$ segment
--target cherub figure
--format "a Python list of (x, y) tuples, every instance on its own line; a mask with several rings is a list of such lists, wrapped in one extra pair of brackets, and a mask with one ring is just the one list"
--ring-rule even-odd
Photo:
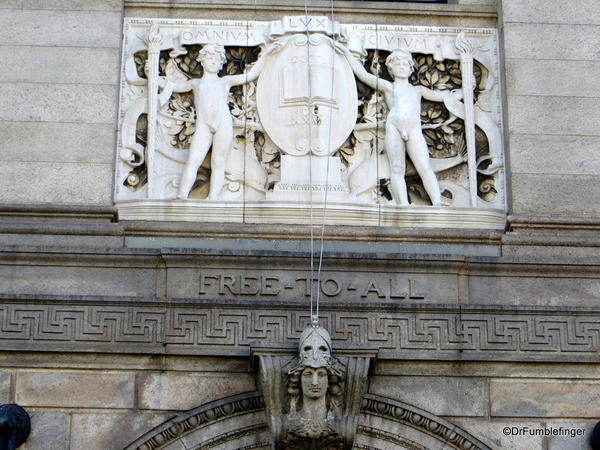
[(218, 73), (226, 62), (225, 49), (222, 45), (208, 44), (201, 49), (197, 58), (203, 68), (203, 77), (173, 83), (173, 92), (193, 92), (196, 110), (195, 131), (192, 137), (190, 150), (179, 185), (177, 199), (186, 199), (196, 179), (198, 170), (212, 145), (210, 186), (208, 200), (216, 200), (223, 186), (226, 161), (233, 141), (233, 121), (228, 104), (228, 95), (231, 88), (240, 85), (253, 81), (258, 77), (265, 63), (267, 55), (281, 48), (281, 44), (276, 41), (264, 50), (259, 58), (248, 72), (242, 74), (219, 77)]
[(393, 79), (393, 83), (378, 77), (368, 72), (363, 66), (350, 52), (345, 46), (339, 44), (335, 47), (345, 56), (357, 78), (372, 88), (382, 92), (389, 110), (385, 127), (385, 139), (384, 144), (390, 167), (390, 183), (392, 198), (402, 206), (409, 205), (405, 179), (406, 165), (405, 153), (408, 153), (413, 164), (422, 181), (433, 206), (438, 206), (442, 204), (439, 184), (431, 164), (426, 142), (423, 135), (421, 123), (421, 98), (441, 102), (451, 95), (458, 97), (459, 94), (447, 91), (434, 91), (423, 86), (414, 86), (409, 83), (409, 78), (414, 68), (414, 64), (411, 53), (405, 50), (399, 49), (393, 51), (386, 60), (386, 65)]

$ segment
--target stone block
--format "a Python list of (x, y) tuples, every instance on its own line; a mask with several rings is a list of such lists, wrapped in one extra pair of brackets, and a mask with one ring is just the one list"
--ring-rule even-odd
[(576, 216), (599, 215), (598, 198), (600, 198), (600, 186), (597, 182), (597, 176), (571, 175), (546, 175), (513, 173), (511, 177), (513, 198), (512, 205), (514, 214), (555, 215), (572, 215)]
[(74, 413), (71, 420), (71, 433), (70, 438), (71, 448), (75, 449), (98, 450), (121, 450), (140, 436), (173, 416), (172, 414), (168, 415), (140, 413), (92, 413), (86, 414)]
[(98, 124), (38, 122), (5, 122), (0, 129), (0, 141), (3, 147), (0, 156), (0, 161), (41, 162), (54, 163), (63, 162), (112, 164), (114, 160), (115, 146), (115, 135), (114, 126), (110, 124)]
[(600, 121), (600, 101), (596, 98), (590, 98), (523, 96), (513, 96), (508, 98), (508, 113), (509, 129), (511, 133), (530, 134), (582, 135), (593, 136), (600, 136), (598, 125)]
[(451, 416), (482, 416), (487, 414), (487, 395), (486, 382), (483, 378), (461, 377), (421, 377), (405, 376), (397, 377), (377, 376), (370, 379), (369, 393), (380, 395), (402, 401), (438, 415)]
[(572, 136), (511, 134), (510, 139), (510, 152), (509, 156), (511, 169), (514, 173), (543, 174), (547, 175), (551, 174), (590, 175), (596, 176), (600, 174), (600, 137), (588, 136)]
[(101, 371), (34, 371), (18, 370), (16, 374), (16, 402), (24, 407), (61, 407), (84, 408), (132, 408), (134, 403), (134, 375), (130, 373)]
[(14, 162), (0, 161), (0, 201), (5, 202), (35, 203), (40, 202), (82, 204), (96, 204), (109, 205), (112, 201), (112, 184), (113, 176), (112, 165), (108, 164), (45, 163), (27, 162)]
[(121, 31), (122, 27), (121, 13), (117, 11), (77, 11), (55, 10), (24, 10), (12, 9), (6, 10), (0, 16), (0, 45), (39, 45), (77, 47), (104, 47), (119, 48), (122, 35)]
[(600, 378), (600, 365), (591, 363), (587, 364), (579, 363), (575, 365), (571, 364), (533, 363), (485, 362), (470, 362), (466, 361), (452, 362), (430, 361), (390, 361), (378, 360), (374, 369), (374, 375), (398, 376), (403, 375), (426, 376), (460, 376), (483, 377), (524, 378), (565, 378), (569, 379)]
[(44, 84), (40, 83), (0, 83), (0, 88), (4, 94), (0, 97), (0, 121), (73, 122), (115, 124), (117, 114), (118, 87), (114, 85)]
[(139, 407), (143, 409), (164, 410), (186, 410), (217, 399), (256, 390), (254, 377), (248, 374), (242, 374), (186, 373), (181, 372), (177, 373), (154, 373), (142, 374), (138, 377)]
[(534, 276), (513, 275), (509, 273), (490, 275), (474, 275), (469, 278), (469, 302), (477, 304), (531, 305), (544, 306), (596, 306), (600, 300), (600, 278), (590, 278), (559, 276), (542, 273), (544, 268), (540, 268), (540, 273)]
[(502, 18), (504, 22), (539, 23), (568, 24), (600, 24), (600, 3), (596, 0), (578, 0), (575, 2), (566, 3), (562, 0), (528, 0), (526, 3), (521, 0), (502, 0)]
[(11, 382), (11, 373), (7, 371), (0, 371), (0, 404), (11, 403), (11, 394), (10, 390)]
[(19, 64), (5, 64), (0, 67), (0, 78), (3, 82), (26, 83), (48, 83), (117, 84), (119, 77), (119, 52), (117, 48), (82, 48), (27, 46), (2, 46), (0, 50), (0, 58), (5, 61), (10, 61), (18, 55)]
[(596, 98), (600, 97), (600, 92), (596, 78), (591, 74), (600, 73), (600, 61), (570, 61), (523, 59), (510, 59), (505, 62), (506, 72), (507, 94), (511, 96), (518, 95), (592, 97)]
[(600, 383), (592, 382), (586, 382), (579, 380), (575, 382), (550, 380), (542, 381), (523, 381), (491, 380), (490, 388), (491, 415), (503, 417), (565, 417), (596, 418), (600, 416)]
[(20, 450), (64, 450), (69, 448), (69, 415), (65, 413), (44, 411), (38, 411), (27, 408), (31, 418), (31, 432), (27, 440), (23, 446), (19, 447)]
[[(543, 449), (543, 436), (513, 433), (516, 428), (525, 426), (531, 429), (536, 429), (543, 428), (543, 424), (539, 422), (529, 421), (526, 422), (522, 421), (517, 422), (511, 421), (495, 421), (463, 418), (452, 419), (452, 422), (461, 427), (466, 431), (484, 443), (495, 449), (510, 450), (534, 450)], [(508, 426), (509, 432), (505, 432)]]
[(569, 421), (552, 422), (547, 423), (547, 427), (557, 430), (558, 434), (547, 437), (547, 450), (580, 450), (589, 448), (589, 439), (593, 429), (598, 420), (588, 421), (579, 421), (567, 420)]
[(72, 10), (95, 11), (122, 11), (123, 0), (104, 0), (100, 1), (96, 0), (18, 0), (22, 9), (43, 10), (43, 9), (54, 10)]
[(0, 265), (0, 279), (3, 293), (35, 294), (52, 295), (69, 295), (75, 293), (79, 295), (113, 295), (117, 293), (124, 296), (130, 295), (135, 296), (155, 295), (155, 287), (154, 272), (144, 269), (113, 267), (104, 267), (32, 266), (22, 265), (15, 271), (15, 266), (5, 265)]
[(505, 54), (507, 59), (519, 58), (534, 59), (548, 59), (594, 61), (600, 60), (600, 34), (598, 26), (592, 25), (579, 25), (575, 26), (567, 25), (520, 23), (505, 23), (504, 27), (505, 45)]

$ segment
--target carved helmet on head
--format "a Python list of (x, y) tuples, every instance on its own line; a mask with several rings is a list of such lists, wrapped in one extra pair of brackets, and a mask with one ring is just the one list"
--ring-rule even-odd
[(330, 335), (327, 331), (316, 323), (313, 323), (304, 329), (300, 337), (299, 344), (299, 350), (300, 364), (306, 367), (316, 368), (329, 366), (331, 362), (331, 357), (332, 343)]

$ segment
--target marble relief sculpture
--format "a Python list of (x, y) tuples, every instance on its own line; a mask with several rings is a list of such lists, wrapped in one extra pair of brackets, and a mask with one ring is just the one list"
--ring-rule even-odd
[(492, 30), (461, 30), (407, 27), (343, 25), (320, 16), (289, 16), (274, 22), (176, 22), (127, 19), (126, 27), (117, 176), (115, 200), (123, 217), (135, 218), (236, 221), (243, 205), (245, 220), (285, 222), (288, 212), (327, 203), (331, 223), (381, 224), (382, 211), (390, 224), (403, 222), (404, 213), (429, 226), (471, 226), (499, 229), (504, 223), (503, 155), (496, 33)]
[(393, 79), (391, 83), (368, 72), (359, 61), (354, 58), (345, 46), (339, 45), (338, 49), (343, 52), (357, 77), (371, 88), (382, 92), (389, 111), (385, 125), (385, 138), (384, 142), (386, 154), (390, 165), (390, 179), (392, 198), (401, 205), (409, 205), (405, 179), (406, 167), (406, 154), (408, 154), (421, 180), (433, 206), (441, 206), (441, 198), (439, 184), (431, 164), (426, 142), (422, 132), (421, 121), (421, 98), (436, 101), (442, 101), (453, 94), (449, 91), (437, 92), (423, 86), (412, 86), (408, 80), (414, 69), (414, 64), (412, 56), (409, 52), (399, 49), (394, 50), (386, 59), (386, 65)]

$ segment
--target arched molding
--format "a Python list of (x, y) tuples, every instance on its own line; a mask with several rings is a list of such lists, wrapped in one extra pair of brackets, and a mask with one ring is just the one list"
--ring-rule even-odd
[[(265, 412), (263, 396), (258, 392), (251, 392), (210, 402), (173, 418), (151, 430), (124, 449), (134, 450), (231, 449), (271, 449), (270, 438)], [(375, 450), (392, 446), (399, 449), (418, 450), (437, 450), (446, 449), (469, 450), (491, 450), (491, 448), (457, 426), (426, 411), (399, 401), (367, 393), (363, 400), (359, 425), (354, 449)]]
[[(431, 449), (446, 449), (451, 448), (459, 450), (491, 450), (491, 448), (457, 426), (428, 412), (403, 402), (371, 394), (365, 394), (361, 410), (361, 421), (359, 425), (358, 436), (370, 436), (375, 441), (393, 442), (410, 450)], [(411, 441), (401, 445), (401, 440)], [(359, 439), (358, 442), (361, 446), (364, 439)]]

